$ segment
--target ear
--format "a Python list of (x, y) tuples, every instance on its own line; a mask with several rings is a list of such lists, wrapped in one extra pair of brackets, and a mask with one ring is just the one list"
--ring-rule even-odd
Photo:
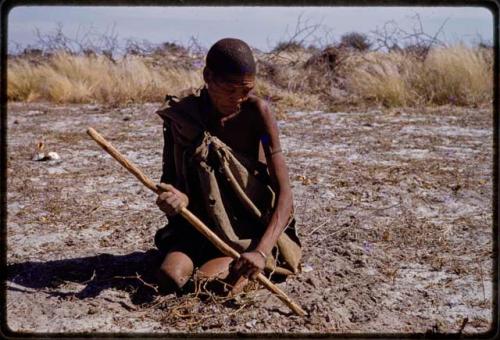
[(209, 69), (205, 66), (203, 70), (203, 76), (204, 82), (208, 84), (208, 83), (212, 81), (212, 73), (210, 69)]

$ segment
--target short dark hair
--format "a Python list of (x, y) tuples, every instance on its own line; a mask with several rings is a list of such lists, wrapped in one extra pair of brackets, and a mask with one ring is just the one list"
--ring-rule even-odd
[(244, 41), (233, 38), (225, 38), (216, 42), (209, 50), (206, 57), (206, 66), (216, 75), (222, 76), (227, 75), (235, 75), (256, 74), (256, 66), (253, 54), (250, 48)]

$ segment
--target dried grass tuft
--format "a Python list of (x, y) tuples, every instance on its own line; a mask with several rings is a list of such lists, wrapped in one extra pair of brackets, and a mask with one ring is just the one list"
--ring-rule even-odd
[(453, 47), (432, 49), (427, 57), (422, 60), (413, 54), (409, 53), (394, 52), (386, 53), (376, 52), (355, 56), (349, 60), (351, 72), (347, 74), (347, 84), (349, 91), (354, 93), (364, 100), (373, 101), (391, 107), (398, 106), (444, 104), (467, 105), (473, 106), (491, 102), (493, 94), (493, 78), (491, 52), (483, 49), (474, 49), (459, 45)]
[(76, 56), (65, 53), (58, 53), (52, 57), (42, 61), (38, 64), (33, 64), (21, 59), (16, 59), (9, 62), (8, 77), (8, 96), (10, 100), (23, 101), (30, 101), (40, 99), (49, 100), (58, 103), (119, 103), (157, 101), (161, 101), (166, 93), (176, 93), (185, 88), (201, 86), (202, 82), (201, 72), (187, 70), (182, 68), (170, 69), (155, 69), (147, 64), (140, 56), (127, 56), (115, 62), (104, 56)]
[[(281, 52), (274, 54), (256, 53), (259, 65), (258, 83), (256, 93), (274, 103), (279, 116), (283, 116), (287, 109), (302, 110), (324, 110), (339, 104), (379, 104), (389, 107), (448, 104), (474, 106), (488, 103), (492, 100), (493, 80), (493, 58), (491, 50), (458, 45), (451, 47), (434, 48), (423, 58), (405, 51), (379, 52), (364, 52), (329, 47), (322, 51), (302, 50)], [(115, 60), (103, 55), (75, 55), (67, 53), (57, 53), (50, 56), (41, 56), (36, 60), (19, 57), (8, 60), (8, 99), (15, 101), (28, 101), (46, 100), (58, 103), (120, 103), (161, 101), (166, 93), (175, 94), (189, 87), (198, 87), (203, 84), (202, 68), (183, 67), (138, 55), (131, 55)]]

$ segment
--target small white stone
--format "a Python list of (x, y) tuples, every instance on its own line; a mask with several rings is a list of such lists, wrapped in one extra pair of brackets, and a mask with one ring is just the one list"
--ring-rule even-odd
[(245, 326), (249, 328), (253, 328), (256, 325), (257, 321), (256, 319), (252, 319), (252, 320), (245, 323)]
[(33, 161), (41, 161), (45, 159), (45, 154), (43, 153), (35, 153), (32, 158)]
[(47, 158), (50, 160), (59, 160), (60, 158), (60, 156), (55, 152), (50, 152), (47, 154)]
[(313, 269), (313, 267), (308, 264), (304, 264), (302, 267), (302, 272), (307, 273), (307, 272), (311, 272)]

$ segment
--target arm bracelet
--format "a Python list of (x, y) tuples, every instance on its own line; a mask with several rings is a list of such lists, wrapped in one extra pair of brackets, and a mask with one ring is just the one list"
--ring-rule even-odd
[(267, 259), (267, 255), (263, 252), (259, 250), (256, 249), (255, 251), (261, 255), (264, 259), (265, 260)]

